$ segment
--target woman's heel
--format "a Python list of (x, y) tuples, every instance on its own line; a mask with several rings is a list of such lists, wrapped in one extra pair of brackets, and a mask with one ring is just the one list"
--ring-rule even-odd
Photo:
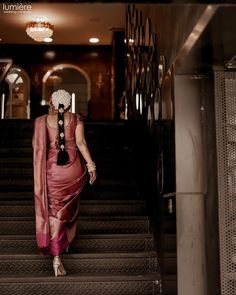
[(57, 278), (58, 274), (59, 265), (53, 265), (54, 273)]
[(59, 256), (55, 256), (53, 261), (53, 265), (54, 273), (56, 277), (59, 276), (65, 276), (66, 274), (66, 272), (64, 268), (60, 258)]

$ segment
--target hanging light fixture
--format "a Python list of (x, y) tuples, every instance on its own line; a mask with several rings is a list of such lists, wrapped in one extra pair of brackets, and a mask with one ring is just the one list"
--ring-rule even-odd
[(34, 41), (39, 42), (48, 42), (47, 40), (51, 39), (51, 38), (53, 34), (53, 25), (44, 19), (38, 19), (34, 21), (32, 21), (26, 24), (26, 31), (27, 35), (31, 37)]

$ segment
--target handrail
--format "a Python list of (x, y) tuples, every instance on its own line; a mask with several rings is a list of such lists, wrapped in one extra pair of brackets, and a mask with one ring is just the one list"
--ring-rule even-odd
[(206, 195), (206, 192), (172, 192), (170, 193), (169, 193), (162, 195), (162, 197), (167, 198), (179, 196), (184, 195)]
[(162, 197), (168, 199), (166, 198), (170, 198), (168, 200), (168, 210), (171, 215), (173, 212), (173, 202), (172, 197), (183, 196), (191, 195), (192, 196), (201, 196), (201, 197), (206, 195), (206, 193), (204, 192), (173, 192), (169, 193), (162, 195)]

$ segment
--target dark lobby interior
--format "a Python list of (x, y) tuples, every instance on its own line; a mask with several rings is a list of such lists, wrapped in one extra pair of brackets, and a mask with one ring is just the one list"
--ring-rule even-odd
[[(10, 2), (0, 3), (0, 96), (1, 108), (0, 131), (0, 288), (3, 295), (63, 294), (82, 295), (236, 295), (236, 68), (236, 4), (231, 1), (168, 1), (132, 2), (24, 1), (20, 3)], [(97, 167), (97, 179), (94, 185), (87, 184), (81, 196), (76, 239), (72, 243), (68, 253), (63, 253), (62, 258), (68, 273), (65, 277), (54, 278), (50, 257), (40, 257), (35, 240), (35, 222), (32, 141), (35, 119), (50, 113), (50, 101), (52, 93), (59, 89), (65, 89), (70, 93), (72, 100), (70, 112), (80, 114), (84, 122), (86, 139)]]

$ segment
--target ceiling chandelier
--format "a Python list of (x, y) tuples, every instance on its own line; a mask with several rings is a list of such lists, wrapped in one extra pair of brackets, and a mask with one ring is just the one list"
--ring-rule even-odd
[(34, 41), (39, 42), (49, 42), (53, 40), (51, 38), (53, 34), (53, 25), (47, 21), (43, 20), (39, 19), (41, 20), (32, 21), (26, 24), (26, 31), (27, 35), (31, 37)]

